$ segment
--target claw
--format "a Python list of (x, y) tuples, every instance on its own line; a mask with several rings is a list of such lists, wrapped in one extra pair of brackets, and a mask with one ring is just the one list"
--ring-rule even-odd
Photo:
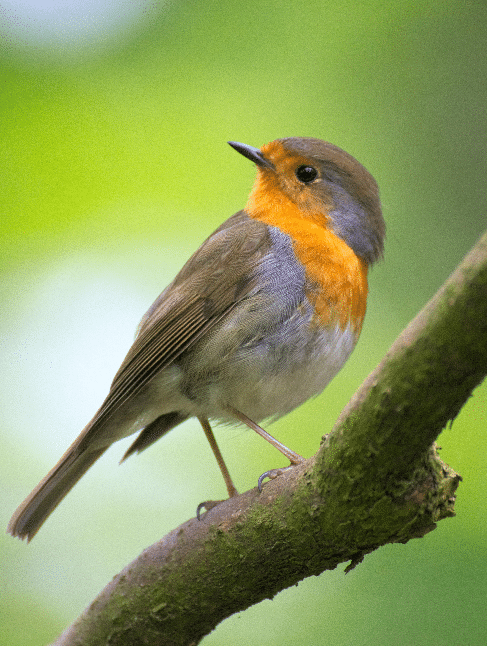
[(196, 515), (198, 521), (202, 520), (201, 519), (201, 513), (203, 509), (207, 512), (222, 502), (224, 501), (222, 500), (219, 500), (215, 501), (206, 501), (201, 503), (197, 506)]
[(258, 480), (258, 489), (261, 494), (262, 490), (263, 481), (267, 478), (274, 479), (280, 475), (285, 471), (293, 467), (293, 465), (287, 466), (289, 467), (278, 468), (267, 471), (260, 476)]

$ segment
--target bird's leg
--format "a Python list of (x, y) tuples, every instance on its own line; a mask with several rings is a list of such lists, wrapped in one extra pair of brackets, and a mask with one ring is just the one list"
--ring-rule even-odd
[[(208, 419), (201, 417), (197, 417), (204, 431), (211, 448), (216, 459), (226, 485), (229, 497), (233, 497), (239, 493), (234, 485), (219, 448), (208, 420)], [(201, 511), (204, 509), (208, 511), (218, 504), (223, 501), (219, 500), (217, 501), (206, 501), (199, 504), (197, 508), (197, 518), (200, 519)]]
[(296, 465), (302, 463), (305, 459), (299, 454), (293, 451), (284, 445), (272, 436), (266, 431), (241, 412), (232, 408), (230, 410), (233, 415), (267, 441), (285, 456), (291, 463), (291, 465)]
[[(292, 466), (302, 463), (305, 459), (299, 454), (293, 451), (284, 445), (272, 436), (266, 431), (241, 412), (235, 409), (231, 408), (231, 411), (233, 415), (267, 441), (285, 456), (290, 461)], [(267, 471), (260, 476), (258, 480), (258, 488), (261, 493), (262, 490), (262, 483), (265, 478), (274, 479), (291, 467), (285, 467), (283, 468), (278, 468)]]
[(234, 485), (219, 448), (210, 425), (208, 419), (204, 418), (198, 417), (217, 462), (220, 469), (226, 485), (229, 497), (232, 497), (239, 494)]

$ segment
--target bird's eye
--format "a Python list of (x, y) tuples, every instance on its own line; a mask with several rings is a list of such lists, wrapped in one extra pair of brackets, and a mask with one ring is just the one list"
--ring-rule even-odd
[(318, 175), (318, 171), (313, 167), (305, 165), (302, 165), (297, 168), (295, 173), (298, 180), (304, 183), (309, 183), (315, 180)]

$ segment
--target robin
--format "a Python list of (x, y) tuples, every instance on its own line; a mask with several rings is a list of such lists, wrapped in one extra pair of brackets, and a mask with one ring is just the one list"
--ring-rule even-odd
[[(304, 458), (280, 443), (257, 424), (265, 420), (276, 420), (323, 390), (347, 360), (359, 337), (366, 309), (368, 267), (382, 257), (385, 229), (376, 182), (366, 169), (350, 155), (334, 145), (314, 138), (286, 138), (273, 141), (259, 149), (235, 141), (228, 144), (257, 165), (257, 177), (245, 208), (226, 220), (198, 249), (142, 318), (135, 340), (114, 379), (109, 394), (93, 418), (53, 468), (14, 513), (7, 530), (13, 535), (31, 540), (45, 520), (84, 473), (117, 439), (139, 433), (121, 460), (144, 449), (188, 418), (197, 417), (216, 457), (230, 497), (238, 494), (214, 438), (209, 420), (245, 424), (267, 440), (295, 466)], [(276, 468), (260, 477), (274, 477), (282, 471)]]

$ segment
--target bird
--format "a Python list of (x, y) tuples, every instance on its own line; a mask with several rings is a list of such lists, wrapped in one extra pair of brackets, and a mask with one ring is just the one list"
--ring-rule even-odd
[[(256, 165), (257, 175), (246, 206), (224, 222), (201, 245), (141, 319), (134, 342), (114, 378), (108, 394), (98, 411), (56, 464), (13, 514), (6, 531), (29, 542), (66, 494), (112, 443), (132, 434), (139, 433), (121, 460), (141, 451), (192, 416), (199, 420), (223, 475), (229, 498), (238, 494), (219, 449), (210, 422), (246, 425), (272, 444), (295, 466), (305, 459), (273, 438), (260, 424), (275, 421), (322, 391), (351, 355), (360, 334), (366, 310), (369, 268), (383, 257), (385, 231), (378, 186), (371, 174), (351, 155), (331, 143), (311, 137), (289, 137), (272, 141), (259, 148), (233, 141), (229, 145)], [(277, 477), (283, 470), (275, 468), (260, 476)], [(201, 505), (211, 510), (211, 500)]]

